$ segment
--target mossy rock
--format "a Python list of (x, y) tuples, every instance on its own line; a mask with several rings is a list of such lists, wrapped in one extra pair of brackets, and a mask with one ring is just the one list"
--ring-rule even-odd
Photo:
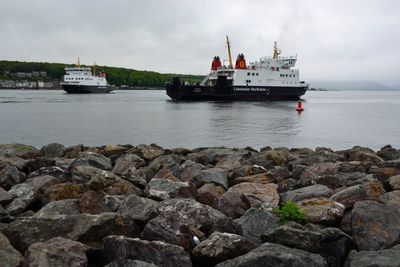
[(32, 146), (21, 144), (16, 143), (12, 144), (4, 144), (0, 145), (0, 156), (4, 156), (9, 157), (14, 156), (26, 159), (32, 159), (41, 156), (41, 154), (39, 150)]

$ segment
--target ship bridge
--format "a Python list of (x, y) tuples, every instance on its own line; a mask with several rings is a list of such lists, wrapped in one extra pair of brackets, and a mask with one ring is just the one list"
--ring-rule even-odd
[(65, 68), (66, 75), (91, 75), (91, 68), (89, 67), (69, 67)]
[(297, 61), (297, 55), (295, 56), (284, 57), (274, 58), (268, 57), (260, 58), (260, 60), (259, 61), (255, 61), (252, 65), (253, 65), (257, 68), (262, 68), (274, 70), (285, 69), (289, 69), (295, 66), (295, 65)]
[(274, 71), (282, 69), (287, 70), (295, 66), (297, 59), (297, 55), (293, 56), (284, 57), (280, 56), (281, 52), (281, 51), (277, 46), (277, 42), (274, 43), (274, 47), (273, 56), (271, 57), (264, 57), (259, 59), (261, 60), (255, 62), (251, 65), (257, 68), (263, 68), (265, 69)]

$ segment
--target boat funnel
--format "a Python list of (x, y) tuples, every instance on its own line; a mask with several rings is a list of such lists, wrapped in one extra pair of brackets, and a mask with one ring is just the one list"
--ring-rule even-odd
[(221, 62), (219, 56), (215, 56), (213, 59), (212, 63), (211, 68), (212, 71), (216, 71), (217, 69), (221, 67)]
[(235, 69), (246, 69), (247, 67), (246, 68), (246, 63), (244, 55), (242, 53), (238, 55), (236, 60)]

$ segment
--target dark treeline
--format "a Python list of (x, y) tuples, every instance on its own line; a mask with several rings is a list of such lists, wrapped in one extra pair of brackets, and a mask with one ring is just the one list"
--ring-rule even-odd
[[(170, 82), (173, 77), (179, 76), (184, 80), (192, 83), (196, 83), (202, 80), (203, 76), (197, 75), (168, 74), (164, 74), (151, 71), (140, 71), (131, 69), (103, 66), (96, 66), (96, 73), (101, 72), (106, 72), (108, 83), (118, 86), (124, 85), (131, 86), (146, 86), (157, 87), (164, 86), (166, 82)], [(61, 80), (65, 67), (71, 67), (76, 65), (74, 65), (55, 63), (27, 62), (9, 61), (0, 61), (0, 80), (15, 79), (13, 80), (21, 79), (14, 74), (21, 72), (30, 73), (36, 71), (45, 71), (48, 75), (45, 77), (36, 77), (30, 79), (41, 80)], [(88, 67), (92, 67), (93, 72), (93, 65)], [(28, 78), (22, 78), (25, 80)]]

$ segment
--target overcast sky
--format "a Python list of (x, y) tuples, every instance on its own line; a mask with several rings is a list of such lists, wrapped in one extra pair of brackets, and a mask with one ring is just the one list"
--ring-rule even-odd
[(400, 0), (274, 0), (203, 0), (199, 1), (179, 0), (95, 0), (0, 0), (0, 59), (8, 60), (73, 63), (79, 55), (82, 63), (116, 66), (144, 70), (151, 70), (167, 73), (183, 73), (204, 74), (209, 71), (212, 57), (217, 54), (226, 60), (225, 34), (230, 36), (234, 58), (239, 51), (245, 54), (247, 61), (253, 61), (272, 53), (273, 42), (277, 41), (284, 55), (298, 55), (297, 65), (304, 80), (367, 80), (383, 82), (389, 85), (400, 85)]

